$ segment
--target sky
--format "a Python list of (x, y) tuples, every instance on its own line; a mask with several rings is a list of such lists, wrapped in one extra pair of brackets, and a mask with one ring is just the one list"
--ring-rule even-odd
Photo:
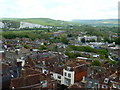
[(118, 17), (118, 4), (119, 0), (0, 0), (0, 18), (49, 18), (59, 20), (63, 20), (67, 21), (75, 19), (117, 19)]

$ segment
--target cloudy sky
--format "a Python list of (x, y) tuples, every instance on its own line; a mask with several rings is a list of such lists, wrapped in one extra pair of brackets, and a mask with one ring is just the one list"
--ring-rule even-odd
[(81, 19), (106, 19), (117, 18), (118, 16), (118, 1), (120, 0), (0, 0), (0, 18), (7, 18), (5, 17), (12, 18), (42, 18), (50, 18), (58, 20), (64, 20)]

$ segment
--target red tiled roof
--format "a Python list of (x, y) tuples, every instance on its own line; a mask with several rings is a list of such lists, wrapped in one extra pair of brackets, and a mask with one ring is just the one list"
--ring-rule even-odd
[(80, 89), (82, 87), (78, 84), (76, 83), (74, 84), (69, 86), (68, 89)]
[(47, 78), (45, 75), (41, 74), (32, 74), (34, 75), (29, 75), (25, 77), (16, 78), (11, 80), (11, 86), (10, 84), (11, 89), (12, 87), (17, 88), (28, 86), (40, 83), (40, 81), (46, 80)]

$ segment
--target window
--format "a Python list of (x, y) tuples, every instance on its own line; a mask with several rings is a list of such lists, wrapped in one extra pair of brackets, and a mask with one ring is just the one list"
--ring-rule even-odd
[(52, 78), (53, 76), (52, 72), (51, 74), (50, 74)]
[(61, 80), (57, 80), (59, 81), (57, 82), (61, 84)]
[(58, 79), (61, 79), (61, 76), (58, 76)]
[(71, 74), (69, 72), (68, 77), (71, 77)]
[(67, 76), (67, 73), (65, 71), (65, 76)]
[(65, 78), (65, 84), (69, 86), (71, 83), (71, 79), (69, 79)]
[(109, 79), (107, 78), (105, 78), (104, 83), (108, 83)]

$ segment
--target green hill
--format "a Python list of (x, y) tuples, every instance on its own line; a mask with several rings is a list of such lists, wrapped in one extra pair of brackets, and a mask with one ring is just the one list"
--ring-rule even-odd
[(48, 18), (2, 18), (2, 20), (9, 20), (18, 21), (27, 22), (35, 24), (45, 25), (50, 26), (62, 26), (72, 24), (74, 24), (81, 25), (77, 23), (68, 22), (66, 21), (56, 20)]
[(2, 20), (10, 20), (14, 21), (29, 22), (30, 23), (43, 25), (48, 26), (63, 26), (74, 25), (78, 25), (85, 24), (95, 26), (118, 26), (118, 20), (116, 19), (106, 19), (92, 20), (84, 20), (76, 19), (69, 21), (56, 20), (48, 18), (2, 18)]
[(85, 20), (75, 19), (70, 22), (73, 22), (78, 23), (91, 25), (94, 26), (118, 26), (118, 19), (106, 19), (92, 20)]

